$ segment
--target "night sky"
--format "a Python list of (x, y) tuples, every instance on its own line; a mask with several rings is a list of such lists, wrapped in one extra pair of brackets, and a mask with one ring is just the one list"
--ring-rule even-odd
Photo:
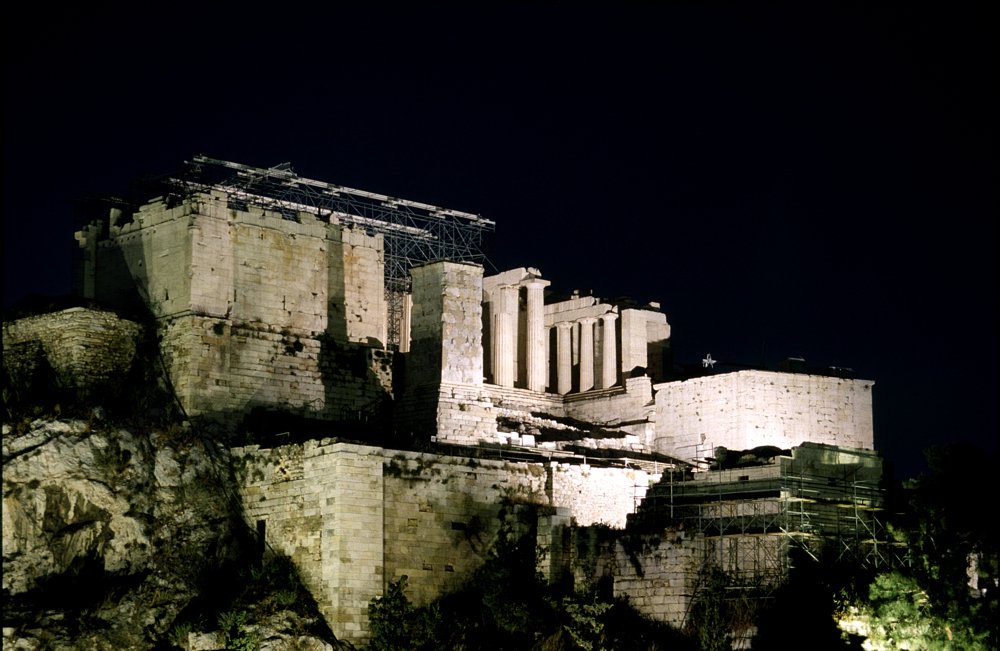
[(154, 11), (149, 3), (92, 3), (69, 9), (33, 8), (21, 21), (4, 20), (3, 200), (4, 307), (33, 294), (62, 295), (71, 290), (75, 198), (88, 194), (123, 194), (138, 176), (174, 171), (196, 154), (267, 167), (289, 162), (301, 176), (480, 214), (498, 225), (486, 248), (494, 269), (536, 265), (557, 289), (660, 302), (672, 325), (675, 362), (695, 365), (707, 354), (729, 365), (773, 365), (792, 355), (812, 366), (841, 366), (874, 381), (876, 444), (903, 479), (923, 469), (923, 448), (949, 441), (973, 442), (992, 452), (997, 448), (997, 84), (996, 19), (982, 4), (894, 7), (857, 3), (793, 5), (725, 3), (681, 4), (654, 11), (447, 5), (322, 8), (284, 2), (281, 13), (176, 3)]

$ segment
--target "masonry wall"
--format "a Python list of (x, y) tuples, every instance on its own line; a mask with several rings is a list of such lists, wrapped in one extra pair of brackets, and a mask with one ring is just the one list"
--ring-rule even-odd
[(385, 480), (385, 537), (384, 560), (387, 581), (394, 581), (406, 574), (410, 588), (408, 595), (416, 604), (425, 604), (442, 595), (457, 589), (486, 561), (495, 542), (502, 520), (511, 515), (515, 504), (548, 505), (545, 469), (538, 464), (447, 457), (387, 450), (384, 462)]
[(413, 268), (413, 309), (411, 315), (411, 360), (409, 381), (415, 384), (446, 382), (478, 385), (483, 383), (482, 304), (482, 267), (474, 264), (451, 262), (436, 262)]
[[(669, 339), (669, 328), (666, 324), (665, 314), (635, 309), (622, 309), (620, 316), (620, 341), (621, 359), (620, 366), (624, 377), (629, 377), (632, 370), (637, 367), (648, 370), (649, 366), (649, 350), (650, 344), (649, 335), (656, 330), (647, 327), (647, 322), (657, 319), (651, 323), (661, 322), (665, 333), (663, 340)], [(662, 342), (656, 341), (658, 345), (662, 346)]]
[(112, 312), (95, 310), (78, 307), (57, 312), (3, 323), (3, 362), (13, 379), (29, 377), (44, 364), (48, 364), (56, 374), (56, 379), (67, 386), (90, 390), (127, 372), (133, 361), (141, 329), (137, 323), (122, 319)]
[(460, 587), (486, 559), (504, 519), (515, 516), (517, 510), (532, 507), (539, 512), (539, 540), (543, 554), (549, 552), (557, 526), (572, 523), (604, 523), (619, 527), (634, 508), (637, 488), (648, 485), (649, 477), (643, 471), (455, 457), (383, 449), (325, 440), (267, 449), (251, 446), (232, 450), (245, 514), (251, 528), (263, 521), (267, 543), (291, 557), (338, 638), (354, 642), (367, 638), (367, 603), (393, 581), (408, 576), (408, 597), (420, 605)]
[(490, 393), (482, 386), (441, 382), (437, 399), (437, 431), (436, 436), (438, 441), (463, 445), (476, 445), (483, 441), (495, 441), (497, 434), (496, 410), (490, 397)]
[(667, 529), (657, 534), (638, 534), (617, 538), (612, 548), (609, 571), (613, 579), (613, 596), (627, 598), (630, 605), (644, 615), (678, 628), (683, 626), (694, 594), (698, 575), (703, 563), (703, 538), (690, 532)]
[(684, 459), (711, 456), (713, 448), (720, 446), (738, 450), (768, 445), (788, 449), (807, 441), (847, 447), (873, 448), (871, 381), (764, 371), (741, 371), (655, 385), (656, 418), (655, 451)]
[(625, 527), (628, 514), (633, 513), (645, 496), (651, 481), (655, 481), (654, 476), (640, 469), (603, 468), (582, 464), (572, 464), (553, 462), (546, 468), (549, 475), (549, 492), (551, 504), (568, 509), (575, 524), (581, 526), (601, 524), (620, 529)]
[[(197, 193), (174, 206), (159, 198), (143, 206), (127, 223), (112, 215), (106, 238), (99, 242), (97, 260), (90, 260), (98, 298), (113, 303), (143, 304), (158, 318), (163, 350), (173, 382), (183, 405), (191, 415), (210, 414), (228, 419), (257, 407), (290, 411), (303, 416), (335, 420), (361, 420), (378, 410), (391, 393), (391, 353), (384, 350), (385, 318), (382, 239), (308, 214), (286, 215), (252, 206), (236, 206), (224, 192)], [(91, 227), (78, 236), (83, 240), (100, 236), (99, 228)]]
[(565, 403), (566, 416), (607, 427), (619, 428), (630, 434), (626, 439), (595, 442), (595, 447), (611, 447), (636, 451), (651, 451), (655, 432), (654, 418), (655, 412), (651, 380), (649, 377), (626, 378), (624, 389), (599, 390), (582, 394), (573, 394), (566, 396)]
[(515, 412), (536, 412), (559, 417), (566, 416), (566, 411), (564, 397), (557, 394), (534, 392), (526, 389), (503, 387), (486, 383), (483, 387), (483, 393), (498, 410), (509, 410)]
[(145, 310), (155, 315), (176, 314), (190, 309), (192, 278), (191, 267), (192, 259), (191, 240), (189, 230), (195, 218), (196, 202), (169, 206), (161, 199), (145, 206), (136, 213), (130, 222), (116, 221), (121, 216), (116, 213), (111, 219), (106, 231), (102, 225), (84, 231), (88, 238), (97, 240), (94, 250), (97, 257), (84, 262), (91, 267), (87, 273), (94, 277), (93, 298), (104, 304), (130, 309)]
[[(410, 352), (406, 364), (405, 390), (398, 411), (401, 416), (397, 425), (404, 431), (436, 435), (439, 440), (463, 444), (495, 439), (496, 425), (491, 401), (483, 391), (482, 305), (482, 267), (474, 264), (450, 262), (436, 262), (412, 268), (411, 273), (413, 281)], [(432, 419), (429, 404), (435, 408)]]
[(329, 625), (340, 640), (355, 641), (367, 638), (367, 606), (371, 599), (382, 594), (384, 589), (383, 536), (384, 509), (383, 458), (381, 449), (340, 443), (328, 439), (267, 450), (255, 446), (233, 450), (246, 518), (259, 532), (262, 522), (267, 543), (292, 559)]
[[(631, 451), (647, 451), (653, 438), (654, 426), (654, 409), (650, 379), (645, 377), (627, 379), (626, 386), (562, 396), (488, 384), (472, 386), (443, 382), (435, 396), (440, 414), (450, 423), (446, 436), (439, 439), (470, 444), (496, 441), (497, 416), (540, 415), (557, 418), (568, 417), (610, 428), (619, 428), (626, 433), (623, 437), (614, 439), (587, 439), (592, 447), (621, 449)], [(420, 409), (420, 404), (413, 404), (412, 408)]]
[(189, 414), (222, 417), (246, 414), (256, 407), (281, 410), (307, 417), (338, 421), (364, 420), (374, 416), (389, 399), (392, 389), (392, 352), (351, 343), (339, 343), (328, 337), (317, 337), (305, 332), (236, 324), (229, 320), (191, 315), (161, 321), (161, 347), (176, 391)]

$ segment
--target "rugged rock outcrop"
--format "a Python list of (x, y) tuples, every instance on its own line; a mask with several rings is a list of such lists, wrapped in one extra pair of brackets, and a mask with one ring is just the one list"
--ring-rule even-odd
[[(245, 561), (252, 543), (240, 517), (238, 499), (231, 489), (227, 449), (180, 426), (144, 436), (97, 422), (38, 420), (18, 427), (3, 426), (3, 649), (141, 649), (188, 645), (191, 618), (178, 617), (193, 603), (200, 603), (224, 574)], [(261, 640), (293, 639), (278, 627), (262, 622)], [(306, 648), (330, 648), (326, 642), (313, 639)], [(216, 621), (203, 622), (208, 631), (216, 628)]]

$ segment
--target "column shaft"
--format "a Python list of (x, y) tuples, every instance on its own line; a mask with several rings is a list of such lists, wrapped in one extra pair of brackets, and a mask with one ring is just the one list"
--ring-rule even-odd
[(579, 320), (580, 327), (579, 362), (579, 389), (581, 392), (590, 390), (594, 388), (594, 325), (597, 319), (591, 318), (584, 318)]
[(601, 388), (609, 388), (615, 385), (618, 380), (616, 347), (615, 324), (617, 314), (609, 313), (601, 316), (602, 324), (602, 371)]
[(550, 281), (532, 280), (524, 283), (526, 290), (526, 330), (525, 334), (526, 374), (527, 388), (532, 391), (544, 392), (546, 385), (547, 365), (546, 342), (544, 320), (544, 311), (543, 288), (548, 285)]
[(568, 322), (561, 322), (556, 324), (557, 330), (557, 392), (564, 395), (570, 392), (572, 388), (572, 351), (571, 340), (572, 324)]
[(517, 287), (512, 285), (502, 285), (496, 288), (496, 296), (493, 302), (492, 357), (493, 383), (500, 386), (513, 387), (515, 379), (515, 371), (514, 360), (517, 317)]

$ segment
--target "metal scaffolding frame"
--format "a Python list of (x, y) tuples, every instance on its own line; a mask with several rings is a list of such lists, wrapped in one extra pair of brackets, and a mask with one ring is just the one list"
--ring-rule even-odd
[[(698, 481), (662, 482), (648, 491), (633, 523), (648, 527), (661, 526), (664, 521), (679, 523), (700, 533), (703, 546), (698, 577), (707, 576), (703, 570), (714, 566), (726, 572), (733, 581), (731, 596), (746, 589), (766, 599), (792, 569), (794, 548), (817, 560), (823, 557), (840, 561), (851, 559), (865, 567), (882, 568), (908, 564), (905, 546), (892, 540), (882, 518), (883, 492), (872, 466), (862, 471), (861, 464), (800, 464), (795, 456), (784, 458), (768, 472), (748, 468), (744, 476), (739, 469), (710, 472)], [(696, 580), (688, 607), (692, 607), (704, 585)]]
[(397, 348), (401, 342), (405, 297), (411, 290), (410, 268), (424, 262), (447, 260), (489, 264), (481, 249), (483, 233), (494, 231), (495, 222), (474, 214), (333, 184), (298, 176), (288, 163), (269, 168), (261, 168), (199, 155), (185, 162), (185, 168), (179, 174), (160, 179), (160, 183), (182, 195), (217, 190), (226, 193), (231, 207), (244, 209), (252, 205), (281, 213), (286, 220), (298, 221), (300, 213), (309, 213), (321, 219), (336, 218), (340, 223), (363, 229), (370, 234), (383, 235), (385, 294), (387, 309), (387, 346)]

